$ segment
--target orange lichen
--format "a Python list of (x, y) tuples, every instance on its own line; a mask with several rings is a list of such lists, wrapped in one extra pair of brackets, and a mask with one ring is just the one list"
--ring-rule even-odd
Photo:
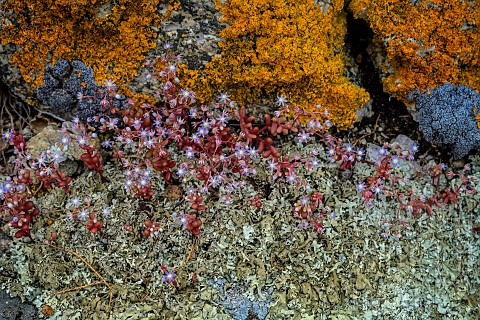
[(474, 108), (474, 113), (476, 114), (475, 119), (475, 120), (479, 121), (477, 122), (477, 126), (480, 130), (480, 112), (478, 112), (477, 108)]
[(234, 100), (241, 104), (254, 104), (261, 97), (268, 96), (274, 98), (281, 94), (287, 96), (290, 104), (307, 111), (314, 111), (317, 104), (329, 110), (331, 121), (340, 128), (348, 128), (356, 119), (355, 110), (363, 106), (369, 99), (368, 94), (362, 89), (349, 82), (344, 76), (343, 47), (346, 20), (343, 11), (343, 1), (334, 0), (328, 9), (324, 12), (310, 0), (289, 0), (285, 1), (269, 0), (237, 0), (221, 1), (215, 0), (217, 8), (222, 11), (223, 21), (230, 25), (219, 33), (223, 40), (218, 44), (222, 50), (221, 57), (215, 57), (201, 72), (182, 69), (188, 79), (184, 84), (195, 90), (200, 100), (211, 100), (218, 92), (228, 91)]
[(356, 16), (364, 18), (369, 22), (378, 43), (385, 43), (388, 61), (390, 65), (389, 69), (384, 70), (388, 75), (383, 83), (386, 91), (396, 96), (407, 104), (411, 104), (407, 98), (408, 94), (414, 90), (423, 90), (436, 87), (448, 83), (465, 85), (477, 90), (480, 90), (480, 39), (477, 26), (480, 16), (480, 6), (474, 1), (440, 0), (422, 0), (418, 1), (404, 0), (353, 0), (349, 6)]
[[(17, 50), (11, 57), (10, 62), (18, 67), (25, 81), (35, 88), (41, 85), (46, 64), (55, 62), (61, 59), (71, 60), (78, 59), (94, 69), (96, 83), (102, 83), (107, 79), (112, 79), (118, 84), (128, 83), (137, 73), (146, 52), (155, 47), (156, 32), (150, 27), (158, 26), (162, 17), (156, 14), (158, 5), (161, 0), (112, 1), (106, 0), (5, 0), (0, 8), (9, 14), (9, 20), (5, 19), (1, 22), (2, 44), (16, 44)], [(176, 7), (169, 5), (168, 13)]]

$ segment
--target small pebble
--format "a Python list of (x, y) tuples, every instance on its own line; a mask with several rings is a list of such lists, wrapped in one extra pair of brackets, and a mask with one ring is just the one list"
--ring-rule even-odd
[(457, 169), (459, 168), (463, 168), (465, 165), (465, 160), (463, 159), (460, 159), (452, 161), (452, 166)]

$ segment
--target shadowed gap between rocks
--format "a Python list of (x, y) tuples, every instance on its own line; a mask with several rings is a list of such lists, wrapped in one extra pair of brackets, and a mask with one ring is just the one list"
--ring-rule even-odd
[(362, 19), (355, 19), (352, 13), (346, 7), (347, 15), (347, 32), (345, 38), (345, 43), (349, 46), (350, 50), (349, 54), (354, 58), (358, 65), (361, 84), (370, 95), (372, 102), (372, 110), (374, 114), (371, 118), (364, 118), (358, 126), (362, 128), (368, 127), (373, 128), (376, 121), (383, 127), (383, 132), (389, 139), (393, 139), (401, 133), (416, 141), (419, 147), (419, 155), (430, 155), (437, 161), (448, 162), (451, 157), (449, 151), (432, 146), (429, 142), (424, 139), (417, 123), (407, 109), (405, 104), (384, 91), (382, 82), (379, 72), (375, 66), (373, 59), (369, 52), (373, 47), (373, 32), (366, 21)]

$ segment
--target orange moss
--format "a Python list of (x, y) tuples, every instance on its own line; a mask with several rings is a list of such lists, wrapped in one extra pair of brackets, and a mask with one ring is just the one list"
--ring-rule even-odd
[(408, 104), (407, 96), (409, 92), (417, 89), (422, 90), (439, 86), (448, 82), (454, 84), (461, 84), (480, 90), (480, 39), (477, 26), (480, 16), (480, 6), (473, 1), (443, 0), (419, 0), (414, 6), (411, 0), (353, 0), (349, 6), (356, 16), (364, 18), (369, 22), (378, 42), (386, 43), (387, 57), (392, 69), (384, 71), (389, 75), (384, 81), (384, 87), (386, 91), (393, 94)]
[[(1, 44), (5, 45), (9, 43), (15, 44), (18, 49), (12, 56), (10, 62), (19, 68), (25, 81), (36, 87), (42, 85), (45, 66), (49, 63), (53, 64), (58, 60), (63, 59), (72, 60), (77, 58), (93, 69), (97, 83), (102, 83), (107, 79), (112, 79), (118, 84), (128, 83), (137, 73), (146, 52), (155, 47), (156, 32), (150, 26), (158, 26), (161, 19), (156, 13), (160, 0), (138, 0), (134, 1), (120, 0), (115, 1), (101, 0), (6, 0), (1, 6), (4, 11), (10, 13), (10, 22), (3, 20)], [(167, 14), (175, 8), (176, 4), (167, 10)]]
[(241, 104), (254, 104), (262, 96), (276, 97), (281, 94), (286, 95), (291, 105), (310, 111), (316, 111), (315, 106), (319, 104), (330, 111), (330, 120), (340, 128), (347, 128), (356, 120), (355, 110), (363, 106), (369, 99), (368, 94), (362, 89), (349, 82), (343, 75), (344, 68), (342, 51), (345, 32), (345, 16), (343, 12), (343, 1), (335, 0), (324, 14), (320, 6), (315, 6), (311, 0), (288, 0), (284, 1), (270, 0), (236, 0), (222, 1), (216, 0), (217, 9), (222, 11), (223, 21), (230, 25), (219, 34), (224, 40), (219, 43), (222, 53), (221, 57), (215, 57), (201, 72), (181, 69), (187, 79), (183, 84), (195, 90), (200, 101), (211, 101), (218, 92), (228, 91), (234, 100)]

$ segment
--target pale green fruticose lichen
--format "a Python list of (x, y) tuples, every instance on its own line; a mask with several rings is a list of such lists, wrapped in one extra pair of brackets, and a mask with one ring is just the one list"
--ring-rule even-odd
[[(32, 228), (35, 239), (42, 240), (56, 229), (59, 247), (74, 250), (87, 259), (113, 287), (112, 319), (233, 319), (223, 304), (219, 288), (208, 284), (213, 279), (224, 278), (223, 291), (228, 292), (232, 288), (246, 288), (240, 294), (249, 299), (272, 299), (266, 319), (387, 319), (394, 313), (400, 318), (429, 319), (443, 316), (461, 319), (479, 318), (480, 276), (479, 235), (472, 232), (472, 226), (480, 224), (476, 208), (480, 199), (479, 195), (462, 197), (457, 205), (434, 210), (433, 216), (414, 219), (402, 212), (402, 216), (412, 227), (406, 230), (400, 240), (383, 239), (380, 220), (391, 218), (396, 208), (394, 203), (382, 203), (366, 208), (360, 201), (354, 184), (367, 173), (362, 164), (356, 167), (350, 180), (342, 180), (339, 171), (327, 160), (322, 146), (316, 146), (323, 166), (310, 173), (300, 167), (299, 176), (308, 181), (312, 189), (324, 194), (326, 205), (336, 212), (336, 218), (326, 218), (323, 236), (296, 228), (299, 221), (293, 218), (292, 205), (302, 193), (299, 189), (280, 180), (275, 183), (268, 172), (258, 168), (257, 187), (247, 186), (236, 195), (238, 200), (231, 206), (222, 205), (215, 192), (210, 192), (206, 200), (207, 211), (201, 215), (204, 220), (196, 251), (184, 268), (177, 271), (178, 288), (161, 281), (163, 274), (159, 266), (163, 264), (170, 269), (178, 268), (187, 257), (192, 241), (191, 235), (182, 229), (172, 212), (183, 212), (190, 204), (184, 200), (167, 200), (161, 195), (166, 185), (160, 176), (153, 177), (156, 197), (142, 205), (124, 190), (122, 169), (112, 163), (105, 166), (106, 183), (91, 172), (84, 172), (72, 182), (70, 196), (56, 188), (36, 203), (42, 212), (65, 208), (72, 197), (92, 197), (92, 207), (98, 210), (105, 206), (111, 207), (112, 217), (100, 219), (105, 222), (103, 236), (90, 234), (85, 227), (85, 222), (55, 219), (67, 212), (37, 217)], [(97, 277), (75, 257), (37, 243), (31, 244), (28, 239), (15, 240), (9, 252), (0, 258), (0, 279), (9, 292), (34, 302), (38, 306), (48, 304), (56, 310), (55, 319), (103, 319), (107, 308), (108, 291), (102, 284), (51, 297), (52, 292), (97, 281)], [(143, 222), (148, 219), (160, 222), (163, 230), (155, 239), (142, 238)], [(307, 155), (311, 146), (297, 146), (287, 143), (282, 147), (283, 153)], [(258, 191), (264, 199), (262, 209), (256, 210), (250, 204), (250, 200)], [(413, 181), (417, 189), (432, 193), (428, 178)], [(477, 189), (480, 178), (479, 158), (475, 157), (473, 161)], [(128, 234), (122, 227), (126, 224), (133, 226), (137, 235)], [(189, 180), (181, 187), (185, 190), (194, 185), (194, 180)], [(191, 278), (196, 272), (199, 282), (192, 283)], [(272, 184), (271, 190), (262, 186), (266, 181)], [(55, 221), (50, 227), (45, 223), (49, 218)], [(409, 175), (409, 167), (398, 168)], [(263, 160), (257, 159), (259, 166), (264, 167)], [(271, 289), (271, 298), (264, 296)], [(178, 152), (174, 157), (182, 159)]]

